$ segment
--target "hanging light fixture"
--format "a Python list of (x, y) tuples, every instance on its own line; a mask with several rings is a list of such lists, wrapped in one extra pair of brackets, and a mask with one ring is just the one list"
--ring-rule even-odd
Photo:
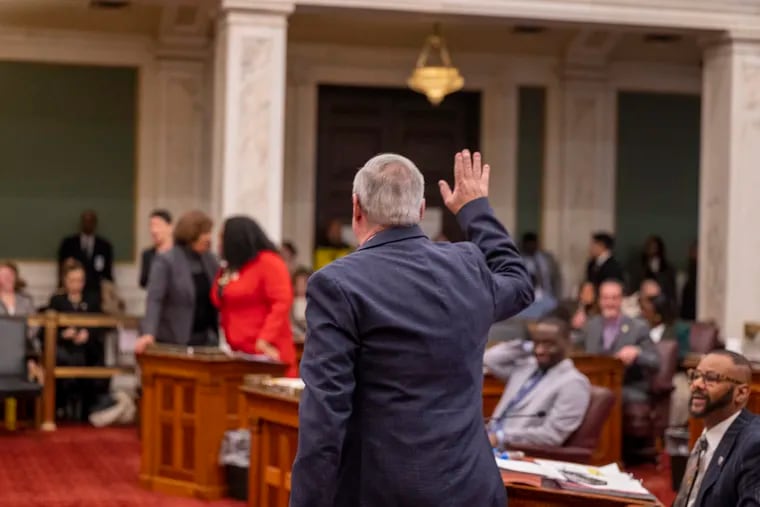
[[(435, 24), (433, 34), (428, 36), (418, 58), (415, 69), (407, 82), (409, 87), (413, 90), (426, 95), (431, 104), (439, 105), (446, 95), (461, 90), (464, 85), (464, 80), (457, 68), (452, 65), (450, 56), (444, 40), (440, 33), (439, 24)], [(429, 65), (428, 61), (431, 51), (437, 51), (440, 63), (435, 65)]]

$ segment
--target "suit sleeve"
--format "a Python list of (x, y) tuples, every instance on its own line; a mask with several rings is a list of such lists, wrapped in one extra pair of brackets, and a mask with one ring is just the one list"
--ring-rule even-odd
[(105, 257), (104, 262), (103, 277), (107, 279), (112, 281), (114, 280), (113, 273), (113, 250), (112, 246), (110, 242), (104, 240)]
[(736, 490), (738, 494), (737, 503), (737, 507), (760, 507), (760, 441), (755, 440), (753, 444), (743, 452), (743, 460), (741, 466), (741, 471), (737, 481)]
[(495, 376), (505, 381), (513, 372), (517, 368), (524, 366), (529, 359), (533, 357), (532, 354), (525, 349), (523, 340), (511, 340), (511, 341), (495, 345), (486, 350), (484, 357), (484, 366)]
[(293, 467), (290, 507), (332, 507), (338, 480), (338, 470), (347, 430), (348, 422), (353, 410), (352, 398), (356, 382), (354, 368), (359, 345), (358, 334), (351, 306), (338, 283), (320, 271), (311, 276), (307, 289), (307, 307), (306, 314), (308, 326), (303, 358), (300, 364), (300, 371), (305, 384), (299, 407), (299, 435), (297, 455)]
[(150, 264), (150, 252), (147, 250), (142, 252), (141, 260), (139, 280), (139, 286), (144, 289), (147, 287), (148, 280), (149, 276)]
[(290, 312), (293, 300), (293, 293), (292, 284), (287, 266), (280, 257), (271, 257), (264, 266), (264, 290), (270, 305), (270, 310), (265, 319), (257, 338), (261, 339), (280, 349), (281, 337), (281, 330), (290, 327)]
[(517, 314), (533, 302), (534, 294), (532, 283), (522, 258), (512, 239), (504, 227), (495, 217), (486, 198), (479, 198), (468, 203), (457, 213), (457, 219), (467, 238), (477, 246), (483, 254), (491, 275), (495, 308), (494, 321), (501, 321)]
[(146, 308), (145, 314), (142, 325), (142, 333), (153, 336), (158, 340), (157, 334), (164, 299), (167, 292), (170, 274), (170, 267), (168, 262), (163, 258), (157, 256), (153, 261), (147, 289)]
[(563, 388), (559, 391), (559, 395), (541, 424), (524, 428), (510, 435), (509, 430), (509, 419), (505, 420), (504, 430), (506, 443), (515, 445), (519, 444), (528, 445), (560, 446), (580, 425), (588, 408), (590, 401), (590, 385), (587, 379), (580, 376), (565, 384)]
[(638, 327), (637, 331), (636, 346), (640, 347), (640, 352), (636, 360), (636, 364), (650, 370), (658, 370), (660, 365), (660, 357), (655, 344), (651, 339), (647, 327), (642, 325)]

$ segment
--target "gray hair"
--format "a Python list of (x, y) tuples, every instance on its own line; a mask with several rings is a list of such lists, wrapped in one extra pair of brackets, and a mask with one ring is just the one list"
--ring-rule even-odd
[(420, 213), (424, 195), (424, 178), (422, 174), (413, 162), (407, 158), (393, 153), (387, 153), (378, 155), (369, 160), (356, 174), (353, 183), (353, 192), (357, 197), (360, 205), (370, 222), (379, 225), (387, 226), (394, 225), (411, 225), (418, 224), (421, 218)]

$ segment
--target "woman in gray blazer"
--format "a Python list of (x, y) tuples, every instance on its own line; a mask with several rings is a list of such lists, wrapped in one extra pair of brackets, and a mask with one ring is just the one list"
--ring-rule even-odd
[(142, 324), (143, 335), (138, 339), (135, 349), (136, 353), (142, 353), (148, 345), (156, 342), (190, 346), (212, 346), (218, 344), (218, 331), (217, 312), (210, 299), (211, 284), (219, 269), (218, 261), (210, 251), (211, 241), (212, 220), (201, 211), (191, 211), (181, 216), (174, 229), (174, 246), (166, 252), (156, 256), (152, 264), (148, 282), (146, 312)]
[[(0, 263), (0, 316), (10, 316), (25, 317), (36, 312), (32, 298), (24, 292), (25, 282), (20, 278), (18, 268), (15, 262), (3, 259)], [(42, 382), (42, 370), (39, 365), (40, 345), (37, 339), (37, 328), (30, 328), (27, 337), (27, 366), (30, 377)]]

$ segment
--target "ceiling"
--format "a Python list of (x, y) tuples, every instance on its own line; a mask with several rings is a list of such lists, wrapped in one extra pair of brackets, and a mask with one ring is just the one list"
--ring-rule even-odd
[[(422, 14), (340, 9), (306, 9), (299, 7), (289, 20), (289, 40), (294, 42), (335, 44), (357, 46), (403, 48), (420, 48), (435, 23), (439, 23), (455, 61), (457, 53), (481, 52), (555, 56), (562, 57), (584, 27), (577, 25), (538, 25), (499, 18), (474, 17), (451, 17)], [(0, 24), (29, 28), (45, 28), (118, 33), (135, 33), (156, 37), (160, 32), (163, 10), (160, 0), (134, 2), (123, 8), (92, 8), (89, 0), (0, 0)], [(675, 41), (648, 41), (646, 32), (623, 32), (620, 28), (610, 27), (599, 30), (618, 34), (608, 56), (614, 60), (652, 61), (691, 64), (700, 64), (701, 54), (695, 34), (681, 33)], [(212, 22), (209, 15), (209, 30)]]

